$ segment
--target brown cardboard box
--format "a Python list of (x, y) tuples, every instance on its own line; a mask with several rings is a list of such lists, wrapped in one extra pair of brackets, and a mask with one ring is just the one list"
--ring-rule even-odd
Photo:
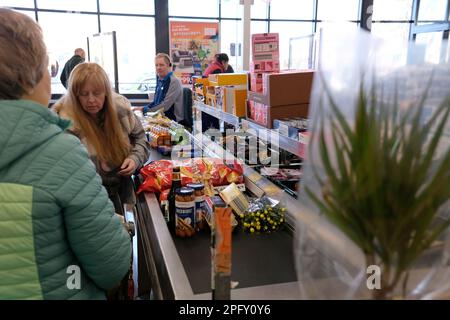
[(274, 107), (299, 104), (305, 104), (309, 103), (312, 86), (312, 82), (314, 74), (314, 70), (303, 71), (282, 73), (263, 74), (263, 93), (249, 92), (248, 99), (260, 103)]
[(282, 118), (307, 117), (309, 110), (309, 104), (296, 104), (292, 105), (278, 106), (274, 108), (267, 105), (252, 101), (248, 101), (247, 110), (247, 119), (251, 120), (267, 128), (272, 129), (273, 127), (273, 120)]

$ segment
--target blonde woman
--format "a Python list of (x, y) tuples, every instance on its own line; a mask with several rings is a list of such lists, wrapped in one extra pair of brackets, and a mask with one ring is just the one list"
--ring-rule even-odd
[(106, 299), (105, 291), (117, 286), (129, 270), (131, 247), (129, 236), (117, 216), (98, 175), (84, 148), (78, 139), (64, 132), (70, 122), (61, 119), (48, 109), (50, 94), (50, 77), (47, 70), (48, 58), (42, 32), (38, 24), (24, 14), (0, 7), (0, 210), (0, 300), (11, 299)]
[(56, 103), (54, 108), (61, 117), (74, 121), (71, 130), (85, 144), (92, 159), (95, 164), (109, 195), (115, 206), (117, 213), (122, 213), (123, 204), (135, 204), (135, 196), (131, 179), (131, 175), (142, 167), (147, 160), (149, 155), (148, 143), (141, 123), (131, 110), (131, 105), (126, 98), (112, 91), (109, 79), (102, 67), (95, 63), (83, 63), (76, 66), (70, 76), (68, 84), (68, 92), (61, 100)]

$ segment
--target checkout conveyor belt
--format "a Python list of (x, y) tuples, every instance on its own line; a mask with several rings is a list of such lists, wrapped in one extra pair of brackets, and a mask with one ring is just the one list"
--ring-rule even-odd
[[(139, 257), (140, 261), (147, 261), (152, 267), (140, 268), (152, 273), (143, 277), (138, 278), (149, 282), (155, 299), (211, 299), (211, 267), (210, 234), (209, 230), (202, 230), (191, 238), (179, 238), (169, 232), (164, 218), (159, 206), (159, 202), (155, 195), (150, 193), (145, 193), (138, 196), (138, 216), (141, 239), (146, 239), (145, 250), (141, 251), (145, 258)], [(238, 283), (237, 287), (231, 291), (231, 299), (297, 299), (299, 295), (299, 287), (296, 278), (292, 233), (290, 229), (286, 228), (271, 234), (252, 235), (244, 233), (240, 226), (233, 232), (232, 261), (232, 269), (231, 280)], [(150, 161), (168, 158), (159, 154), (155, 150), (151, 150)]]

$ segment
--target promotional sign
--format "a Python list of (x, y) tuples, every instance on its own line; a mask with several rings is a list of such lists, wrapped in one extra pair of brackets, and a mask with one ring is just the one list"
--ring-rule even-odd
[(196, 22), (170, 21), (170, 53), (172, 60), (174, 74), (179, 77), (184, 85), (191, 84), (191, 79), (193, 75), (202, 75), (207, 65), (219, 51), (219, 22)]

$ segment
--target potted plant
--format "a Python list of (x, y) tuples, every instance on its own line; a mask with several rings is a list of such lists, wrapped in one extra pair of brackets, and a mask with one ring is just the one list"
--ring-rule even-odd
[[(375, 265), (381, 268), (381, 287), (371, 292), (373, 299), (386, 299), (398, 297), (416, 298), (408, 287), (412, 267), (447, 229), (450, 224), (450, 220), (439, 218), (439, 210), (450, 200), (450, 148), (448, 142), (442, 143), (448, 124), (450, 109), (450, 94), (443, 98), (433, 113), (426, 118), (425, 112), (432, 81), (428, 80), (428, 85), (419, 99), (408, 102), (408, 106), (398, 98), (401, 93), (395, 84), (388, 87), (373, 78), (369, 87), (364, 80), (360, 81), (356, 104), (352, 115), (344, 114), (342, 107), (336, 100), (322, 73), (318, 72), (323, 90), (318, 104), (320, 109), (315, 119), (318, 130), (311, 135), (310, 146), (314, 146), (317, 159), (312, 159), (313, 176), (319, 187), (314, 190), (309, 185), (304, 186), (306, 194), (319, 211), (363, 252), (366, 266)], [(386, 94), (390, 89), (393, 94)]]

